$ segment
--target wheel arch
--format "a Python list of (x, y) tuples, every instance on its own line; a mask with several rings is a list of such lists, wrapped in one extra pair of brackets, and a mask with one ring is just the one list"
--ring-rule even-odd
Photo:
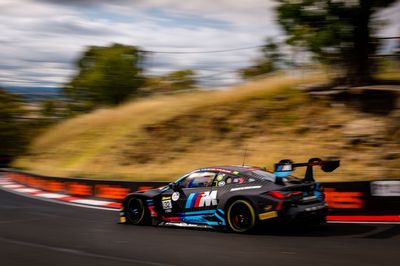
[[(224, 207), (225, 216), (226, 226), (227, 230), (231, 231), (230, 230), (238, 232), (234, 229), (233, 228), (230, 221), (229, 220), (229, 208), (234, 202), (239, 200), (244, 201), (248, 203), (252, 209), (251, 212), (253, 213), (254, 221), (252, 227), (246, 231), (247, 232), (251, 231), (252, 230), (259, 224), (258, 213), (257, 208), (256, 210), (255, 202), (249, 197), (245, 195), (235, 195), (226, 200)], [(243, 233), (245, 231), (241, 232), (239, 233)]]
[(121, 215), (126, 218), (126, 219), (124, 223), (132, 224), (131, 223), (128, 218), (127, 208), (127, 204), (128, 204), (130, 199), (135, 198), (139, 199), (142, 201), (143, 207), (143, 215), (146, 217), (138, 223), (144, 225), (146, 225), (150, 223), (151, 219), (149, 211), (148, 206), (147, 200), (152, 198), (146, 195), (144, 195), (140, 193), (131, 193), (126, 196), (122, 202), (122, 206), (120, 214)]
[(141, 193), (133, 192), (135, 193), (131, 193), (126, 196), (125, 197), (122, 202), (122, 206), (125, 207), (125, 205), (128, 201), (130, 199), (134, 197), (136, 197), (144, 200), (151, 199), (153, 198), (151, 197), (150, 197)]
[(234, 195), (230, 197), (223, 200), (224, 201), (220, 203), (222, 204), (218, 206), (219, 208), (224, 210), (226, 214), (227, 209), (231, 203), (237, 200), (245, 200), (249, 202), (253, 208), (257, 215), (257, 210), (255, 204), (251, 198), (245, 195)]

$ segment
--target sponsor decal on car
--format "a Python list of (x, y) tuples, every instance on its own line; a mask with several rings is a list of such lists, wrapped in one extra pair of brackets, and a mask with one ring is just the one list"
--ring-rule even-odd
[(224, 173), (228, 173), (228, 174), (232, 173), (232, 171), (227, 169), (219, 168), (202, 168), (204, 169), (199, 169), (199, 171), (216, 171)]
[(172, 204), (171, 200), (164, 200), (163, 202), (162, 200), (162, 205), (164, 210), (170, 209), (172, 208)]
[(260, 220), (264, 220), (274, 218), (278, 216), (277, 212), (275, 211), (269, 211), (271, 212), (267, 212), (259, 214), (259, 218)]
[(177, 201), (179, 199), (180, 195), (180, 193), (178, 192), (174, 192), (172, 195), (172, 199), (173, 201)]
[(148, 206), (148, 208), (150, 212), (151, 217), (157, 217), (158, 215), (156, 211), (155, 212), (155, 207), (153, 204), (152, 206)]
[(290, 164), (285, 164), (283, 165), (278, 165), (276, 169), (277, 172), (292, 171), (293, 169), (292, 170), (292, 165)]
[(187, 200), (185, 208), (187, 209), (190, 208), (196, 208), (212, 206), (217, 205), (217, 191), (206, 191), (208, 192), (192, 193), (190, 194)]
[(248, 186), (246, 187), (241, 187), (233, 188), (229, 191), (237, 191), (241, 190), (256, 189), (263, 187), (261, 186)]
[(233, 179), (233, 183), (237, 183), (241, 184), (245, 182), (243, 181), (245, 181), (243, 177), (238, 177), (240, 178), (235, 178)]
[(217, 179), (216, 177), (217, 181), (219, 181), (223, 180), (224, 176), (226, 175), (222, 173), (220, 173), (219, 175), (218, 173)]

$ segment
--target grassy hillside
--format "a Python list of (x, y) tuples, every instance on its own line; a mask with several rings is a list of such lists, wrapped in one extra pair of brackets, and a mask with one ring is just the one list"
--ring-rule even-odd
[[(321, 75), (295, 77), (279, 74), (274, 76), (223, 91), (213, 91), (193, 92), (169, 96), (157, 96), (125, 104), (116, 108), (100, 110), (92, 113), (71, 119), (51, 128), (34, 142), (26, 156), (17, 160), (15, 166), (48, 175), (75, 176), (140, 180), (171, 180), (192, 169), (205, 166), (225, 164), (241, 164), (246, 149), (246, 164), (265, 166), (271, 170), (274, 163), (281, 159), (288, 158), (298, 161), (304, 161), (311, 157), (331, 157), (336, 156), (342, 158), (342, 166), (336, 173), (320, 175), (321, 180), (352, 180), (395, 177), (399, 169), (400, 162), (398, 158), (386, 159), (381, 156), (391, 150), (400, 150), (400, 145), (394, 141), (386, 129), (386, 125), (391, 123), (390, 118), (367, 115), (343, 105), (312, 99), (295, 89), (300, 85), (324, 81), (325, 77)], [(379, 145), (354, 141), (351, 137), (351, 132), (360, 130), (383, 139), (385, 145)]]

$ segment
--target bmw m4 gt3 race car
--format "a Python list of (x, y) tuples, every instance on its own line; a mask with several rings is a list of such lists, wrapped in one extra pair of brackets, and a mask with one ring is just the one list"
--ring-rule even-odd
[[(313, 175), (313, 166), (319, 166), (324, 172), (333, 172), (339, 165), (341, 161), (324, 161), (318, 158), (312, 158), (306, 163), (294, 163), (289, 160), (282, 160), (276, 164), (274, 173), (267, 171), (263, 168), (250, 166), (224, 166), (204, 168), (193, 171), (164, 187), (143, 192), (135, 192), (127, 195), (123, 202), (120, 217), (121, 223), (127, 223), (137, 225), (143, 225), (147, 224), (215, 228), (225, 229), (240, 233), (247, 232), (256, 226), (268, 221), (282, 222), (293, 221), (304, 221), (312, 223), (320, 223), (326, 220), (327, 206), (320, 184), (315, 181)], [(304, 179), (295, 178), (291, 175), (293, 170), (298, 167), (307, 167)]]

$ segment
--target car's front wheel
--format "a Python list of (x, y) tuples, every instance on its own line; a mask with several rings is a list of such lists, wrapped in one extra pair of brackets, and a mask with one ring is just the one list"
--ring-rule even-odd
[(256, 223), (256, 218), (255, 211), (251, 203), (246, 200), (239, 199), (234, 201), (228, 206), (227, 211), (227, 220), (229, 228), (233, 231), (239, 233), (243, 233), (251, 231), (255, 227)]
[(147, 224), (149, 220), (149, 216), (148, 211), (144, 202), (142, 198), (132, 197), (127, 200), (127, 201), (125, 205), (125, 210), (127, 219), (129, 223), (136, 225), (142, 225)]

